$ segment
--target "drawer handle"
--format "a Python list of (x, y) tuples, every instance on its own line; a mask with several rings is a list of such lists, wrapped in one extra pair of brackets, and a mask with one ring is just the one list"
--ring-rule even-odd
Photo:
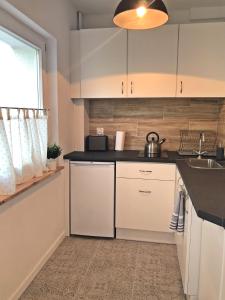
[(183, 92), (183, 81), (181, 81), (180, 84), (180, 94), (184, 93)]
[(131, 81), (131, 95), (132, 95), (134, 90), (133, 87), (133, 81)]
[(149, 191), (139, 190), (139, 193), (150, 194), (153, 192), (151, 191)]
[(139, 170), (140, 173), (152, 173), (152, 171), (148, 170)]

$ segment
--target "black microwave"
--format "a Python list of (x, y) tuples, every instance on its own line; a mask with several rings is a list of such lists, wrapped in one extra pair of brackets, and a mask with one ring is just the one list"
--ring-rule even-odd
[(90, 135), (86, 137), (85, 144), (85, 150), (88, 151), (108, 151), (108, 136), (104, 135), (100, 136), (101, 135), (97, 136)]

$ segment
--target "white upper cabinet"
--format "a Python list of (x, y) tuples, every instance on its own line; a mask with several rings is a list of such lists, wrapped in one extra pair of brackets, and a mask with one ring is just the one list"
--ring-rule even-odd
[(81, 66), (81, 98), (117, 98), (126, 96), (127, 64), (127, 31), (114, 28), (101, 29), (89, 29), (81, 30), (80, 35)]
[(200, 24), (188, 24), (180, 26), (178, 73), (177, 96), (180, 97), (225, 97), (225, 23), (202, 23)]
[(178, 40), (178, 25), (168, 25), (156, 29), (137, 31), (128, 31), (128, 97), (175, 97), (176, 93), (177, 56)]
[(72, 34), (71, 81), (71, 98), (125, 98), (178, 97), (225, 97), (225, 22), (221, 23), (200, 23), (180, 25), (180, 30), (178, 25), (166, 25), (155, 29), (139, 31), (129, 31), (113, 28), (84, 29)]

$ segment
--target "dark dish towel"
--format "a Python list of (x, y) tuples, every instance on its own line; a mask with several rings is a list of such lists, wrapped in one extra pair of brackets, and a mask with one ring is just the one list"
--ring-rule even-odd
[(169, 228), (174, 231), (180, 232), (184, 232), (184, 207), (185, 195), (183, 191), (180, 191), (175, 205), (173, 214), (172, 214), (170, 226)]

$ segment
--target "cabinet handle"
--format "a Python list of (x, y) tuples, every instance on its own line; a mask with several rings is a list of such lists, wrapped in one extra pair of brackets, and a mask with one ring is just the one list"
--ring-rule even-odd
[(131, 94), (133, 94), (133, 81), (131, 81)]
[(180, 94), (184, 93), (183, 92), (183, 81), (181, 81), (180, 84)]
[(124, 93), (124, 82), (122, 80), (122, 96)]
[(140, 173), (152, 173), (152, 171), (148, 170), (139, 170)]
[(150, 194), (153, 192), (151, 191), (149, 191), (139, 190), (139, 193)]

